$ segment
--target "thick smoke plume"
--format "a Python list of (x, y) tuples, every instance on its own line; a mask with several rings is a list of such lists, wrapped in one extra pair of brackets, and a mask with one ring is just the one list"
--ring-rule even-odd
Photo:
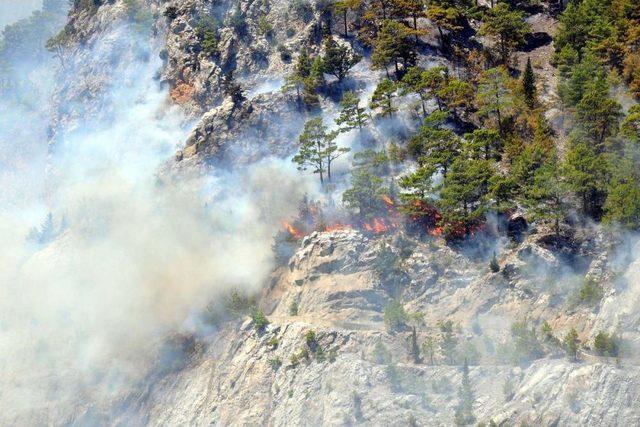
[[(4, 242), (0, 260), (0, 375), (4, 378), (0, 401), (5, 421), (44, 413), (45, 405), (99, 401), (122, 393), (146, 375), (157, 359), (161, 342), (173, 331), (195, 333), (193, 316), (233, 287), (255, 292), (272, 268), (271, 240), (282, 218), (293, 214), (297, 200), (306, 189), (290, 162), (271, 158), (235, 170), (169, 183), (158, 174), (185, 138), (190, 126), (155, 78), (161, 66), (157, 48), (124, 24), (104, 35), (59, 75), (60, 94), (48, 87), (41, 92), (40, 110), (28, 116), (45, 122), (2, 121), (0, 154), (15, 169), (1, 175), (4, 199), (0, 209), (0, 241)], [(58, 99), (57, 110), (66, 121), (58, 123), (49, 149), (43, 132), (25, 132), (23, 128), (45, 130), (52, 119), (49, 98)], [(67, 101), (81, 83), (96, 96), (81, 103)], [(103, 74), (89, 76), (78, 74), (89, 63)], [(12, 111), (13, 105), (2, 105), (3, 110)], [(29, 233), (33, 225), (41, 227)], [(105, 68), (105, 58), (112, 63)]]

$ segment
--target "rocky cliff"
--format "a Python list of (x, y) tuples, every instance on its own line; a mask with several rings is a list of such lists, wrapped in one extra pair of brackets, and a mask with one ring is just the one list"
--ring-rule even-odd
[[(442, 425), (492, 423), (499, 425), (640, 425), (640, 371), (636, 355), (640, 347), (640, 269), (635, 238), (586, 224), (558, 237), (542, 224), (529, 224), (521, 215), (496, 220), (496, 227), (517, 227), (518, 235), (492, 234), (471, 246), (450, 244), (437, 233), (418, 235), (398, 226), (374, 233), (354, 224), (294, 236), (292, 255), (247, 290), (237, 270), (209, 283), (205, 274), (194, 274), (201, 260), (224, 255), (233, 236), (224, 234), (215, 244), (187, 246), (176, 255), (182, 268), (151, 275), (155, 282), (177, 284), (171, 297), (164, 298), (153, 288), (144, 294), (170, 312), (173, 302), (180, 308), (162, 328), (146, 335), (127, 337), (127, 342), (152, 336), (155, 342), (125, 380), (100, 371), (78, 386), (77, 396), (56, 396), (55, 385), (36, 408), (17, 408), (0, 416), (4, 423), (15, 425)], [(64, 31), (64, 55), (52, 97), (50, 186), (70, 179), (65, 173), (66, 157), (59, 163), (54, 154), (65, 150), (65, 140), (86, 138), (88, 122), (107, 140), (134, 141), (138, 132), (150, 141), (158, 134), (147, 130), (134, 112), (151, 101), (144, 97), (157, 88), (149, 121), (163, 112), (178, 115), (161, 126), (163, 139), (177, 138), (172, 144), (152, 148), (162, 162), (134, 161), (141, 169), (149, 168), (153, 186), (190, 190), (189, 181), (216, 173), (247, 173), (266, 157), (289, 162), (308, 111), (301, 111), (295, 97), (280, 93), (283, 82), (303, 46), (319, 52), (326, 19), (322, 2), (170, 0), (152, 1), (75, 1)], [(124, 208), (113, 219), (100, 216), (82, 229), (94, 237), (103, 227), (136, 236), (146, 219)], [(420, 17), (423, 45), (418, 62), (425, 65), (441, 64), (456, 70), (456, 64), (437, 49), (438, 31), (430, 21)], [(352, 42), (350, 49), (365, 56), (348, 84), (364, 99), (384, 72), (372, 69), (367, 48)], [(416, 126), (414, 100), (403, 100), (403, 126), (371, 130), (371, 140), (380, 147), (403, 138)], [(554, 102), (555, 71), (548, 62), (552, 45), (544, 42), (527, 53), (540, 61), (542, 96)], [(43, 259), (64, 263), (64, 247), (75, 238), (69, 230), (44, 249), (39, 249), (24, 269), (29, 272)], [(597, 334), (601, 332), (615, 333), (624, 347), (617, 358), (598, 356), (593, 344)], [(181, 295), (180, 281), (192, 279), (220, 292), (188, 292), (199, 304), (194, 308), (174, 295)], [(153, 252), (164, 233), (181, 235), (183, 223), (152, 224), (154, 245), (133, 247)], [(537, 33), (553, 32), (553, 19), (545, 8), (529, 18)], [(324, 115), (335, 117), (338, 97), (330, 88), (320, 102)], [(577, 332), (578, 358), (567, 357), (565, 337), (573, 327)], [(122, 123), (118, 113), (124, 105), (132, 115), (122, 136), (111, 127)], [(216, 52), (207, 50), (204, 37), (209, 25), (216, 25)], [(184, 200), (173, 196), (167, 203), (147, 208), (170, 210)], [(593, 300), (584, 287), (596, 282), (603, 293)], [(135, 228), (120, 230), (114, 223), (137, 219)], [(237, 258), (262, 258), (262, 252), (241, 251)], [(128, 163), (130, 152), (118, 153), (110, 161)], [(237, 212), (225, 205), (219, 216), (232, 216)], [(86, 169), (96, 171), (105, 166), (97, 161)], [(200, 243), (201, 236), (194, 232), (186, 237)], [(106, 192), (120, 192), (99, 180)], [(157, 264), (174, 259), (171, 250)], [(114, 350), (108, 358), (126, 358)], [(196, 317), (198, 327), (184, 327)], [(257, 310), (266, 317), (257, 325)], [(497, 265), (489, 266), (494, 251)], [(205, 247), (212, 253), (194, 253)], [(552, 119), (562, 113), (551, 109)]]

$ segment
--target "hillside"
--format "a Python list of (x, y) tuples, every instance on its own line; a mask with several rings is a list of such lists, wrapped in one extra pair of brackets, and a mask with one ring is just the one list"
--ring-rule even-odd
[(532, 1), (398, 0), (391, 1), (217, 0), (45, 0), (42, 10), (5, 28), (0, 43), (0, 176), (0, 236), (5, 243), (0, 261), (0, 372), (7, 381), (0, 391), (2, 425), (463, 425), (640, 425), (640, 302), (638, 132), (637, 71), (640, 10), (632, 0)]

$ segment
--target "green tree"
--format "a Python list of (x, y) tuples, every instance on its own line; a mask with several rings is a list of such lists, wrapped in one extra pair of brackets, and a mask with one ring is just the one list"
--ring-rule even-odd
[(442, 171), (443, 175), (446, 177), (451, 165), (460, 153), (462, 146), (462, 140), (450, 129), (443, 127), (447, 114), (443, 112), (436, 111), (428, 116), (425, 120), (418, 133), (410, 141), (408, 145), (408, 150), (419, 163), (422, 166), (432, 166)]
[(530, 109), (534, 108), (536, 104), (536, 94), (537, 92), (535, 80), (535, 74), (532, 66), (530, 56), (527, 60), (526, 67), (522, 77), (522, 89), (525, 97), (525, 101), (527, 105)]
[(412, 39), (414, 35), (415, 31), (402, 23), (392, 20), (385, 20), (382, 24), (379, 32), (374, 42), (374, 50), (371, 59), (373, 67), (377, 69), (384, 69), (389, 78), (388, 65), (393, 63), (397, 75), (399, 72), (399, 64), (402, 62), (406, 68), (415, 63), (417, 53), (415, 49), (415, 44)]
[(344, 93), (340, 104), (341, 106), (339, 117), (335, 120), (337, 125), (340, 126), (340, 132), (348, 132), (356, 128), (361, 132), (369, 119), (366, 109), (360, 107), (360, 99), (353, 91), (348, 91)]
[(475, 398), (469, 375), (469, 368), (466, 358), (462, 370), (462, 378), (460, 387), (458, 393), (459, 402), (455, 412), (454, 421), (457, 426), (466, 426), (474, 423), (476, 418), (473, 412), (473, 405)]
[(594, 348), (600, 356), (617, 357), (618, 355), (618, 350), (619, 346), (616, 339), (613, 335), (610, 335), (603, 331), (601, 331), (594, 337)]
[(361, 56), (353, 53), (353, 51), (347, 46), (339, 44), (332, 37), (328, 37), (325, 39), (324, 48), (325, 54), (322, 60), (324, 72), (334, 76), (341, 82), (348, 74), (350, 69), (357, 64), (361, 60)]
[(422, 352), (429, 360), (429, 364), (432, 365), (434, 364), (434, 358), (437, 347), (437, 342), (435, 338), (430, 334), (423, 343), (421, 347), (422, 347)]
[(370, 104), (371, 109), (379, 109), (382, 116), (391, 116), (397, 110), (393, 104), (393, 99), (396, 95), (397, 87), (395, 83), (389, 79), (383, 79), (378, 85), (374, 91)]
[(301, 91), (305, 88), (305, 80), (311, 75), (311, 60), (305, 48), (303, 49), (298, 57), (297, 61), (292, 72), (285, 76), (285, 81), (282, 89), (283, 93), (287, 93), (295, 91), (298, 102), (301, 103), (302, 101)]
[(504, 121), (506, 114), (510, 113), (513, 106), (514, 102), (510, 79), (507, 70), (503, 67), (498, 67), (487, 70), (483, 72), (480, 78), (476, 98), (476, 102), (478, 106), (478, 112), (482, 117), (493, 118), (498, 129), (501, 135), (505, 135)]
[(357, 209), (361, 221), (365, 221), (379, 214), (382, 208), (382, 197), (384, 193), (382, 185), (382, 179), (375, 175), (365, 168), (355, 168), (352, 173), (351, 187), (346, 190), (343, 194), (343, 202), (347, 208), (353, 209)]
[(445, 50), (448, 44), (445, 35), (445, 31), (456, 32), (463, 29), (463, 16), (456, 7), (432, 2), (427, 9), (426, 17), (437, 27), (439, 35), (441, 49)]
[(453, 237), (466, 236), (470, 234), (473, 225), (478, 223), (482, 218), (487, 207), (486, 195), (488, 190), (488, 183), (492, 173), (492, 168), (488, 161), (468, 159), (460, 156), (453, 161), (450, 171), (444, 179), (437, 204), (441, 214), (441, 222), (448, 236)]
[(511, 54), (516, 47), (524, 42), (526, 36), (530, 33), (530, 29), (524, 20), (522, 12), (511, 10), (508, 4), (504, 3), (499, 3), (493, 8), (488, 10), (484, 16), (484, 20), (479, 30), (480, 35), (487, 36), (497, 41), (498, 49), (503, 65), (508, 65)]
[(409, 318), (406, 312), (402, 303), (398, 300), (394, 299), (389, 302), (384, 308), (384, 321), (389, 331), (394, 332), (404, 329)]
[(576, 108), (577, 112), (577, 117), (581, 126), (597, 145), (603, 144), (606, 138), (612, 135), (616, 132), (621, 116), (621, 106), (614, 100), (609, 97), (609, 89), (605, 80), (601, 79), (587, 89)]
[(438, 97), (453, 115), (457, 120), (459, 117), (458, 109), (462, 109), (465, 116), (472, 105), (475, 94), (474, 88), (470, 83), (451, 78), (447, 80), (437, 93)]
[(437, 324), (440, 330), (440, 338), (439, 342), (440, 350), (449, 364), (452, 365), (454, 364), (457, 353), (456, 348), (457, 350), (458, 339), (455, 331), (453, 322), (450, 320), (442, 321)]
[(427, 85), (427, 81), (424, 77), (426, 72), (422, 69), (418, 67), (410, 67), (403, 77), (400, 86), (402, 89), (403, 94), (412, 93), (417, 94), (420, 100), (423, 114), (426, 118), (427, 113), (426, 108), (426, 102), (429, 98), (429, 86)]
[(606, 162), (603, 155), (597, 154), (593, 148), (582, 141), (578, 142), (574, 141), (566, 156), (564, 168), (564, 173), (570, 189), (576, 193), (581, 201), (582, 211), (585, 215), (589, 215), (596, 219), (600, 219), (605, 197), (604, 191), (606, 183)]
[(319, 174), (321, 183), (324, 184), (324, 174), (327, 173), (327, 179), (331, 181), (331, 165), (333, 161), (350, 150), (349, 148), (340, 148), (335, 143), (335, 139), (337, 135), (337, 131), (328, 131), (326, 127), (323, 123), (321, 117), (307, 120), (303, 131), (299, 138), (300, 146), (298, 154), (293, 157), (293, 161), (298, 164), (299, 170), (305, 170), (309, 167), (313, 168), (313, 172)]
[(560, 237), (560, 225), (567, 215), (570, 208), (568, 201), (569, 187), (563, 174), (557, 155), (554, 150), (542, 165), (536, 170), (532, 186), (526, 189), (524, 204), (529, 207), (533, 220), (543, 220), (552, 222), (556, 237)]
[(479, 159), (483, 158), (485, 160), (498, 159), (502, 146), (500, 134), (494, 130), (486, 129), (475, 129), (473, 132), (465, 134), (464, 137), (466, 142), (465, 146), (473, 158)]
[(563, 342), (566, 353), (568, 357), (572, 360), (577, 360), (577, 354), (579, 343), (578, 335), (576, 329), (572, 327), (565, 337)]
[(343, 15), (344, 33), (344, 38), (348, 37), (348, 12), (355, 10), (359, 8), (362, 2), (361, 0), (339, 0), (334, 3), (334, 8), (337, 13)]

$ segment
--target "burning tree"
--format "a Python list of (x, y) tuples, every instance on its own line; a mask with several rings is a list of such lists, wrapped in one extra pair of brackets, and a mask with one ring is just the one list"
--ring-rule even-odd
[(319, 174), (322, 185), (325, 181), (324, 177), (326, 172), (327, 180), (331, 181), (331, 166), (333, 161), (344, 154), (350, 151), (350, 148), (338, 147), (334, 140), (338, 136), (338, 131), (328, 131), (327, 127), (324, 125), (321, 117), (317, 117), (306, 122), (302, 133), (299, 138), (300, 146), (298, 154), (294, 156), (293, 161), (298, 164), (298, 170), (307, 170), (307, 168), (312, 168), (313, 172)]

